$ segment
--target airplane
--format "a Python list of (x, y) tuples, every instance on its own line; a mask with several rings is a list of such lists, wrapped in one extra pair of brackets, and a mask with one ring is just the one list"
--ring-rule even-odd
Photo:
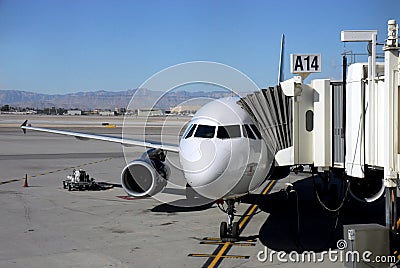
[(126, 165), (121, 174), (121, 185), (128, 195), (136, 197), (152, 196), (162, 191), (166, 187), (170, 171), (165, 161), (167, 152), (178, 153), (187, 185), (188, 190), (192, 189), (202, 197), (212, 200), (223, 200), (227, 205), (228, 222), (222, 222), (220, 226), (220, 233), (221, 239), (238, 238), (239, 234), (238, 222), (234, 222), (235, 212), (235, 203), (238, 199), (261, 186), (271, 175), (273, 168), (274, 155), (267, 147), (259, 131), (247, 114), (238, 103), (239, 97), (226, 97), (209, 102), (199, 109), (191, 119), (181, 138), (178, 146), (141, 141), (112, 136), (93, 134), (29, 126), (27, 119), (21, 126), (24, 132), (30, 130), (70, 136), (85, 140), (90, 139), (119, 143), (125, 146), (138, 146), (151, 148), (139, 158)]
[[(282, 179), (289, 175), (290, 170), (289, 166), (277, 166), (275, 162), (275, 151), (269, 147), (263, 139), (261, 133), (248, 114), (239, 103), (240, 97), (227, 97), (214, 100), (204, 105), (194, 114), (180, 140), (179, 145), (161, 144), (118, 137), (35, 127), (28, 125), (27, 119), (21, 126), (24, 132), (31, 130), (71, 136), (84, 140), (91, 139), (119, 143), (125, 146), (138, 146), (151, 148), (139, 158), (127, 164), (121, 172), (121, 184), (127, 194), (136, 197), (152, 196), (162, 191), (166, 185), (171, 171), (165, 162), (167, 152), (178, 153), (181, 166), (187, 183), (186, 188), (187, 198), (191, 198), (193, 191), (206, 200), (226, 202), (227, 208), (222, 210), (228, 215), (228, 221), (220, 223), (220, 236), (223, 241), (233, 241), (238, 239), (239, 233), (239, 223), (234, 221), (236, 211), (235, 204), (239, 198), (257, 189), (269, 178)], [(283, 80), (284, 36), (282, 34), (278, 78), (278, 86)]]

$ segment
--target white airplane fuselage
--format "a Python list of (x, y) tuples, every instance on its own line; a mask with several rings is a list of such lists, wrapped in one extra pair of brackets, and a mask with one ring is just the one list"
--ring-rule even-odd
[(197, 192), (203, 196), (212, 199), (227, 199), (241, 196), (257, 188), (264, 182), (273, 162), (274, 155), (268, 150), (258, 131), (253, 124), (249, 116), (237, 103), (240, 98), (232, 97), (215, 100), (205, 105), (194, 115), (180, 141), (179, 148), (179, 158), (188, 184)]

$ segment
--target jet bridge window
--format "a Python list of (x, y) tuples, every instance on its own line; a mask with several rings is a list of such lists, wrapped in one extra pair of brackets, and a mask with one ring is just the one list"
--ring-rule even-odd
[(244, 137), (248, 137), (249, 139), (253, 139), (255, 140), (256, 138), (252, 131), (251, 132), (250, 126), (246, 124), (247, 125), (243, 125), (242, 127), (243, 129), (243, 133)]
[(240, 126), (238, 125), (231, 125), (227, 126), (219, 126), (218, 129), (217, 134), (217, 138), (222, 139), (228, 139), (237, 138), (241, 137), (241, 133)]
[(308, 110), (306, 113), (306, 129), (309, 133), (310, 132), (313, 130), (314, 126), (313, 120), (314, 118), (313, 112), (312, 110)]
[(215, 133), (215, 126), (202, 125), (198, 125), (198, 126), (194, 135), (194, 137), (205, 138), (213, 138)]
[(187, 139), (192, 136), (196, 127), (196, 124), (195, 124), (191, 125), (191, 126), (185, 137), (185, 139)]

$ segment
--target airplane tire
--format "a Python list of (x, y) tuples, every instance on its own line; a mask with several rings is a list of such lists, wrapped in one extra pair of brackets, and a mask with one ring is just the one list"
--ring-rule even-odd
[(239, 236), (239, 226), (238, 222), (234, 222), (232, 226), (232, 237), (234, 238), (238, 238)]
[(227, 237), (227, 233), (228, 229), (227, 226), (227, 222), (221, 222), (220, 227), (220, 238), (223, 239)]

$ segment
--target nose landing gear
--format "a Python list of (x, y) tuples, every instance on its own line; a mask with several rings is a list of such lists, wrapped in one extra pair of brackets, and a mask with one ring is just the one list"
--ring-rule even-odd
[(225, 242), (227, 241), (231, 242), (235, 242), (238, 240), (239, 236), (239, 226), (238, 222), (234, 222), (234, 217), (236, 212), (235, 205), (235, 200), (231, 199), (225, 201), (227, 205), (227, 209), (223, 211), (227, 212), (228, 218), (228, 222), (221, 222), (220, 229), (220, 236), (221, 240)]

